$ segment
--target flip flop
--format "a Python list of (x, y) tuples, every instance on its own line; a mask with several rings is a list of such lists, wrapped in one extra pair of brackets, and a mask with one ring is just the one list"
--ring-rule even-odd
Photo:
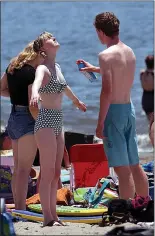
[(58, 223), (62, 226), (66, 226), (66, 224), (65, 224), (60, 220), (54, 222)]
[(51, 221), (47, 224), (44, 226), (42, 227), (51, 226), (65, 226), (65, 224), (59, 220), (55, 221), (57, 220), (53, 220)]

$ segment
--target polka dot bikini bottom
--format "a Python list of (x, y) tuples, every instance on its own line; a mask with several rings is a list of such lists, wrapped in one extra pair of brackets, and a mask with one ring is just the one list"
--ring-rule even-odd
[(58, 110), (52, 109), (41, 108), (39, 111), (39, 113), (35, 123), (34, 132), (37, 132), (39, 129), (44, 128), (53, 128), (54, 130), (55, 135), (57, 136), (61, 133), (63, 124), (63, 115), (62, 110)]

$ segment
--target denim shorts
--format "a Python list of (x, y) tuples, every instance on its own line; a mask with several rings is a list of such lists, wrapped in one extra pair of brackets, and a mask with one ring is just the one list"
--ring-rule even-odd
[(19, 139), (21, 137), (28, 134), (32, 134), (34, 133), (34, 129), (35, 121), (30, 112), (28, 107), (24, 106), (12, 106), (11, 113), (8, 122), (7, 129), (9, 137), (13, 140)]

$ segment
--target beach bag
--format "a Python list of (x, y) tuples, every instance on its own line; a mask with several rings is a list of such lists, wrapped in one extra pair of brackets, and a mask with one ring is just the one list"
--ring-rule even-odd
[(132, 215), (136, 220), (138, 222), (153, 222), (154, 220), (154, 201), (152, 200), (150, 200), (147, 205), (147, 206), (140, 207), (138, 208), (139, 207), (136, 208), (132, 207), (130, 211)]
[(121, 214), (121, 217), (119, 218), (125, 219), (126, 217), (126, 221), (131, 222), (153, 222), (154, 220), (154, 201), (152, 200), (149, 201), (146, 206), (145, 200), (146, 199), (139, 196), (135, 198), (137, 200), (135, 201), (133, 202), (135, 203), (134, 205), (132, 200), (116, 199), (110, 201), (108, 205), (108, 210), (107, 215), (109, 216), (113, 216)]
[(132, 208), (131, 201), (126, 200), (122, 199), (114, 199), (110, 201), (108, 205), (108, 215), (112, 216), (112, 214), (116, 212), (118, 213), (122, 213), (127, 214), (131, 209)]
[(12, 175), (11, 168), (8, 166), (0, 166), (0, 193), (12, 193), (11, 187), (11, 183)]
[[(0, 197), (4, 197), (5, 198), (7, 203), (13, 203), (13, 197), (11, 185), (12, 173), (10, 166), (0, 166)], [(35, 194), (36, 192), (36, 185), (35, 180), (34, 182), (30, 176), (29, 175), (28, 190), (27, 197), (29, 197)]]
[(13, 196), (11, 187), (11, 183), (12, 175), (11, 168), (8, 166), (1, 166), (0, 164), (0, 198), (4, 198), (6, 199), (6, 203), (13, 203)]

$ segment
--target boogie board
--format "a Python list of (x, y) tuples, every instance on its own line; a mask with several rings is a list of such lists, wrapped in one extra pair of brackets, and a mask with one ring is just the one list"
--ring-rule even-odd
[[(102, 220), (102, 216), (83, 216), (85, 217), (77, 216), (70, 216), (62, 217), (61, 215), (60, 219), (63, 223), (64, 222), (81, 223), (94, 224), (100, 223)], [(23, 219), (26, 219), (32, 221), (43, 222), (43, 214), (34, 213), (29, 211), (16, 210), (12, 210), (11, 214), (12, 214), (13, 217), (19, 217)]]
[[(60, 216), (97, 216), (101, 215), (105, 212), (107, 211), (107, 207), (97, 208), (83, 208), (68, 206), (57, 206), (57, 214)], [(34, 212), (41, 213), (42, 213), (42, 211), (41, 204), (30, 204), (29, 206), (28, 204), (28, 209), (29, 209)]]

